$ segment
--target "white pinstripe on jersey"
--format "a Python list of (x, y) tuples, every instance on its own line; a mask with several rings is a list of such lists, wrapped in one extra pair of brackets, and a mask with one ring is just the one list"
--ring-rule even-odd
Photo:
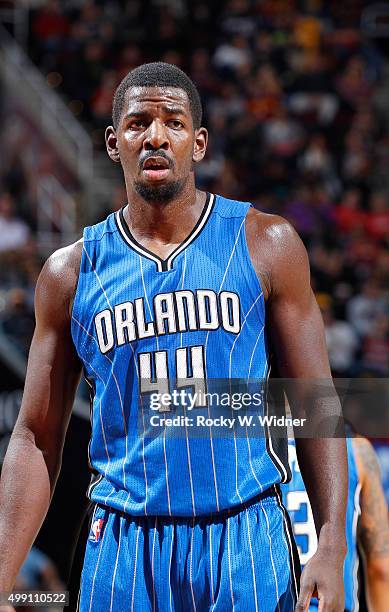
[[(151, 319), (153, 319), (153, 316), (148, 297), (147, 289), (146, 288), (143, 270), (142, 256), (139, 253), (139, 262), (141, 274), (142, 283), (143, 287), (145, 300), (148, 308), (149, 314)], [(155, 335), (156, 347), (157, 352), (159, 349), (159, 342), (158, 335)]]
[(135, 550), (134, 569), (134, 573), (132, 591), (131, 612), (134, 612), (135, 592), (136, 578), (137, 571), (138, 549), (139, 540), (139, 536), (141, 529), (141, 525), (139, 525), (137, 529), (136, 541)]
[[(190, 484), (192, 505), (193, 513), (195, 517), (196, 514), (195, 503), (193, 481), (191, 462), (190, 449), (189, 441), (188, 430), (185, 419), (185, 433), (186, 443), (188, 462), (188, 468)], [(186, 267), (186, 249), (184, 252), (184, 262), (182, 275), (181, 282), (181, 287), (183, 290), (185, 277)], [(181, 331), (180, 336), (180, 347), (182, 348), (183, 337), (183, 333)], [(186, 417), (186, 408), (184, 404), (183, 409), (184, 413), (184, 417)]]
[[(126, 438), (127, 436), (127, 427), (125, 419), (123, 402), (119, 384), (117, 380), (116, 376), (114, 372), (113, 362), (107, 354), (103, 356), (108, 360), (111, 365), (111, 374), (115, 382), (116, 387), (118, 392), (119, 401), (121, 409), (123, 421), (123, 426)], [(91, 338), (97, 346), (99, 345), (95, 337), (91, 335), (85, 327), (72, 315), (72, 319), (87, 335), (87, 336)], [(87, 363), (83, 356), (83, 362)], [(127, 448), (126, 451), (127, 454)]]
[(255, 611), (258, 612), (258, 603), (257, 596), (256, 581), (254, 561), (252, 545), (251, 540), (250, 527), (248, 514), (248, 510), (246, 508), (245, 512), (248, 538), (249, 544), (250, 556), (252, 571), (253, 585), (254, 595), (255, 607)]
[[(193, 480), (192, 469), (191, 463), (190, 448), (187, 425), (185, 423), (185, 433), (186, 443), (188, 462), (189, 479), (190, 483), (191, 497), (192, 502), (193, 516), (196, 516), (196, 510), (194, 494)], [(186, 409), (184, 413), (186, 417)]]
[(267, 529), (267, 535), (269, 542), (269, 549), (271, 561), (272, 568), (275, 582), (276, 595), (277, 607), (278, 611), (280, 610), (279, 599), (279, 592), (277, 574), (274, 563), (272, 545), (272, 541), (269, 528), (269, 522), (267, 514), (265, 508), (265, 504), (260, 504), (260, 507), (265, 517)]
[(209, 538), (210, 558), (210, 576), (211, 594), (211, 598), (213, 606), (211, 607), (213, 608), (215, 604), (214, 597), (213, 576), (213, 562), (212, 541), (212, 524), (210, 524), (209, 527)]
[(247, 380), (249, 382), (252, 366), (253, 359), (258, 342), (264, 330), (264, 326), (263, 326), (260, 331), (256, 339), (251, 355), (249, 365)]
[[(187, 252), (185, 249), (184, 254), (184, 259), (182, 275), (181, 280), (181, 290), (185, 289), (184, 288), (185, 276), (186, 272), (187, 258)], [(182, 349), (183, 345), (183, 332), (180, 332), (180, 346)]]
[(262, 492), (263, 488), (263, 486), (258, 479), (257, 475), (254, 469), (254, 467), (252, 461), (251, 449), (250, 442), (248, 434), (248, 430), (247, 425), (245, 426), (246, 432), (246, 437), (248, 446), (249, 460), (249, 464), (253, 475), (258, 485), (261, 492)]
[(236, 609), (235, 608), (233, 589), (232, 576), (231, 560), (230, 541), (230, 520), (228, 516), (227, 521), (227, 544), (228, 566), (229, 578), (230, 586), (230, 590), (232, 606), (232, 610)]
[(101, 280), (95, 268), (89, 255), (89, 254), (85, 248), (85, 246), (83, 243), (83, 250), (90, 264), (92, 270), (96, 276), (96, 277), (101, 288), (108, 305), (112, 313), (114, 311), (111, 304), (107, 294), (101, 282)]
[(169, 592), (169, 602), (170, 612), (172, 612), (172, 597), (171, 576), (172, 559), (173, 551), (173, 547), (174, 539), (175, 527), (173, 523), (171, 531), (172, 533), (172, 536), (170, 548), (168, 576)]
[(121, 542), (122, 537), (121, 534), (122, 530), (122, 526), (124, 521), (123, 517), (120, 517), (119, 521), (120, 525), (119, 524), (118, 546), (117, 553), (115, 563), (113, 575), (112, 580), (111, 592), (110, 605), (110, 612), (112, 612), (113, 608), (114, 589), (117, 570), (120, 552)]
[[(354, 500), (354, 509), (352, 529), (353, 537), (354, 541), (357, 542), (357, 530), (358, 520), (361, 513), (360, 502), (361, 484), (359, 481), (355, 489)], [(353, 612), (358, 612), (359, 608), (358, 589), (358, 578), (359, 560), (359, 556), (357, 553), (355, 556), (355, 561), (353, 569), (353, 599), (354, 607)]]
[[(247, 313), (244, 316), (242, 324), (239, 332), (236, 336), (232, 346), (231, 348), (229, 360), (229, 377), (231, 380), (232, 374), (232, 354), (238, 339), (239, 339), (240, 335), (248, 317), (253, 308), (258, 301), (261, 297), (262, 297), (263, 293), (262, 290), (260, 293), (254, 301), (251, 306)], [(251, 365), (251, 360), (250, 363), (249, 373), (250, 375)], [(256, 346), (257, 342), (254, 348), (254, 352), (256, 347)]]
[(239, 492), (238, 475), (238, 455), (237, 451), (236, 434), (235, 428), (233, 428), (234, 442), (235, 463), (235, 477), (236, 493), (240, 501), (240, 503), (243, 503), (243, 500)]
[(193, 583), (193, 577), (192, 573), (193, 563), (193, 542), (195, 530), (194, 528), (195, 524), (195, 521), (193, 517), (192, 522), (191, 538), (190, 545), (190, 587), (194, 612), (197, 610), (196, 605), (194, 594)]
[(153, 612), (155, 612), (156, 603), (156, 599), (155, 578), (154, 562), (155, 554), (155, 542), (156, 538), (157, 528), (158, 517), (156, 515), (155, 520), (153, 534), (152, 555), (151, 570), (152, 574), (153, 596)]

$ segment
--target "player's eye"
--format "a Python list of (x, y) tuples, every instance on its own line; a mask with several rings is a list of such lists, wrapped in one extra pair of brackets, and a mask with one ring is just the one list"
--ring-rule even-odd
[(183, 127), (183, 123), (180, 120), (176, 119), (171, 119), (168, 123), (168, 125), (174, 129), (180, 129)]
[(146, 128), (146, 124), (145, 120), (141, 119), (137, 119), (139, 120), (134, 120), (130, 122), (129, 127), (129, 129), (134, 130), (140, 130)]

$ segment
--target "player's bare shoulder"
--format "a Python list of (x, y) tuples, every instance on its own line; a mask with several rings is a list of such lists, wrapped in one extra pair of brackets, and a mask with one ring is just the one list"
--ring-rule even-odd
[(278, 215), (264, 213), (254, 209), (250, 209), (246, 218), (246, 235), (248, 247), (255, 270), (262, 280), (268, 297), (285, 274), (291, 274), (308, 266), (308, 260), (305, 248), (299, 236), (291, 224), (284, 218)]
[(55, 316), (56, 320), (65, 322), (70, 320), (70, 314), (77, 286), (83, 246), (83, 239), (81, 239), (72, 244), (57, 250), (48, 258), (43, 267), (37, 283), (35, 298), (35, 308), (38, 319), (40, 313), (44, 314), (45, 318)]

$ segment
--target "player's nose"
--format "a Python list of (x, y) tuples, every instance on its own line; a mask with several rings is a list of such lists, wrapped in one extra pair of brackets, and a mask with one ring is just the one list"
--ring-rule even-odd
[(143, 145), (146, 150), (155, 149), (163, 149), (167, 150), (169, 147), (169, 141), (167, 137), (167, 133), (166, 128), (163, 122), (158, 119), (151, 122), (147, 131), (145, 137)]

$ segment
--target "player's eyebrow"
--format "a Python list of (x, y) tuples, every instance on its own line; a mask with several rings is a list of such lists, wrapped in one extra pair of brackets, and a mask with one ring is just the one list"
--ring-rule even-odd
[(169, 114), (186, 115), (185, 111), (182, 108), (178, 107), (165, 106), (163, 108), (162, 106), (164, 113), (165, 111), (168, 115)]
[[(187, 114), (183, 108), (176, 106), (163, 106), (162, 109), (166, 114), (186, 116)], [(135, 118), (142, 118), (150, 115), (150, 110), (135, 110), (129, 112), (124, 116), (124, 120)]]
[(141, 118), (147, 115), (148, 113), (145, 111), (131, 111), (124, 116), (124, 120), (126, 120), (134, 118)]

